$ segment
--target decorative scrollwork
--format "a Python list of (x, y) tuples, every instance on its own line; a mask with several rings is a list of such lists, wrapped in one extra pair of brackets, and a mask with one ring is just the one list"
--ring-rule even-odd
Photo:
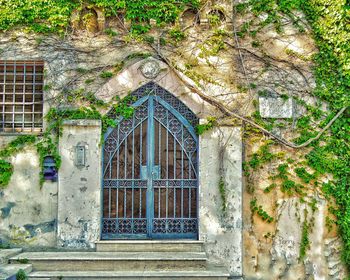
[(115, 138), (111, 136), (112, 137), (110, 137), (105, 141), (104, 148), (105, 151), (110, 153), (116, 150), (117, 146), (117, 144), (118, 144), (116, 139)]
[(148, 105), (147, 103), (149, 102), (145, 102), (145, 103), (138, 107), (136, 109), (134, 114), (136, 119), (142, 121), (146, 119), (148, 115)]
[(165, 233), (167, 232), (166, 227), (166, 219), (154, 219), (153, 222), (153, 233)]
[[(109, 129), (109, 133), (105, 140), (104, 147), (104, 200), (110, 202), (103, 205), (108, 208), (108, 216), (103, 218), (102, 229), (102, 236), (131, 236), (135, 234), (185, 236), (195, 236), (198, 230), (198, 220), (192, 215), (192, 207), (197, 206), (193, 193), (197, 193), (197, 148), (198, 141), (188, 128), (188, 124), (174, 110), (178, 112), (193, 126), (198, 125), (198, 119), (192, 111), (173, 95), (153, 82), (149, 82), (131, 93), (131, 97), (128, 105), (146, 96), (158, 96), (151, 99), (153, 103), (153, 108), (150, 107), (150, 99), (144, 98), (144, 103), (135, 108), (132, 118), (126, 119), (117, 118), (119, 122), (115, 128)], [(181, 216), (174, 210), (176, 218), (166, 214), (148, 220), (145, 214), (154, 211), (149, 204), (149, 194), (148, 189), (158, 193), (158, 199), (162, 204), (170, 196), (175, 201), (167, 201), (176, 207), (182, 207), (177, 201), (178, 193), (183, 193), (184, 198), (181, 203), (189, 203), (186, 211), (181, 211)], [(158, 159), (157, 166), (148, 166), (149, 152), (156, 148), (159, 153), (158, 158), (163, 158), (160, 154), (162, 150), (167, 156), (171, 154), (172, 168), (163, 166), (165, 161)], [(146, 133), (155, 133), (154, 137), (158, 137), (158, 144), (152, 142)], [(158, 176), (149, 175), (153, 167), (160, 167)], [(149, 222), (152, 226), (152, 232), (148, 231)], [(154, 119), (148, 119), (150, 113), (153, 113)], [(132, 207), (134, 211), (131, 215), (127, 214)], [(165, 102), (174, 108), (169, 109)], [(114, 116), (112, 111), (109, 116)], [(168, 130), (163, 134), (163, 130)]]
[(133, 222), (133, 233), (138, 234), (143, 234), (147, 233), (147, 219), (135, 219)]
[(186, 233), (195, 233), (197, 232), (198, 224), (198, 220), (196, 219), (185, 219), (183, 223), (183, 232)]

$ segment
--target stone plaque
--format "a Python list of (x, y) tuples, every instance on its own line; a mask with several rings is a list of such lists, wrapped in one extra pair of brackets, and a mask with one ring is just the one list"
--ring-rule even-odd
[(280, 97), (259, 97), (259, 110), (262, 118), (292, 118), (293, 116), (293, 100), (292, 98), (284, 99)]

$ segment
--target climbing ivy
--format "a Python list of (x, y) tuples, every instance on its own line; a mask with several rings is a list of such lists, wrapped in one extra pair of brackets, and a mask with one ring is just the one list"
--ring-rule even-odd
[(2, 188), (8, 185), (9, 182), (13, 173), (13, 166), (8, 162), (2, 159), (0, 159), (0, 188)]
[(274, 218), (268, 214), (265, 210), (263, 210), (262, 206), (257, 204), (257, 199), (255, 198), (250, 201), (250, 206), (252, 213), (253, 214), (257, 213), (258, 215), (262, 220), (267, 222), (270, 223), (274, 221)]
[(206, 123), (197, 125), (195, 128), (198, 135), (202, 135), (205, 132), (211, 129), (216, 125), (217, 121), (215, 117), (208, 117), (206, 121), (207, 121)]
[(16, 274), (16, 280), (27, 280), (28, 278), (28, 277), (26, 273), (23, 269), (19, 269), (17, 273)]
[(82, 9), (84, 5), (93, 5), (103, 9), (105, 16), (115, 16), (119, 13), (124, 13), (125, 18), (132, 23), (131, 29), (133, 33), (141, 34), (147, 32), (150, 28), (149, 20), (154, 19), (158, 25), (174, 22), (187, 5), (193, 8), (198, 8), (199, 4), (199, 0), (143, 0), (136, 1), (118, 0), (90, 0), (82, 1), (60, 0), (0, 0), (1, 13), (0, 14), (0, 30), (6, 30), (18, 25), (24, 25), (29, 30), (41, 33), (53, 32), (64, 33), (69, 25), (71, 15), (74, 9)]
[(305, 258), (307, 249), (309, 249), (310, 245), (309, 234), (309, 227), (310, 225), (307, 219), (307, 212), (305, 208), (304, 215), (304, 221), (302, 224), (302, 229), (300, 246), (299, 251), (299, 259), (302, 260)]
[[(254, 38), (258, 32), (267, 25), (271, 24), (275, 26), (277, 32), (283, 33), (282, 19), (287, 16), (301, 32), (305, 31), (302, 17), (298, 16), (296, 11), (302, 11), (312, 29), (314, 39), (319, 51), (311, 58), (315, 64), (314, 72), (316, 80), (316, 86), (313, 95), (328, 103), (329, 110), (324, 112), (319, 108), (310, 106), (297, 99), (298, 104), (303, 105), (307, 108), (309, 114), (302, 117), (298, 120), (297, 125), (301, 135), (295, 142), (301, 143), (317, 135), (317, 129), (310, 127), (310, 122), (319, 123), (319, 129), (325, 126), (341, 108), (350, 106), (350, 27), (349, 23), (350, 17), (349, 1), (343, 0), (326, 1), (322, 0), (250, 0), (240, 4), (235, 7), (236, 12), (243, 13), (252, 12), (256, 17), (255, 23), (251, 19), (243, 24), (238, 33), (242, 37), (249, 35)], [(338, 205), (332, 212), (337, 218), (337, 224), (344, 243), (343, 259), (350, 269), (350, 228), (349, 224), (350, 216), (350, 199), (349, 195), (350, 181), (350, 112), (349, 107), (332, 125), (329, 133), (323, 135), (319, 140), (312, 143), (312, 149), (306, 156), (306, 164), (316, 172), (310, 173), (303, 167), (299, 166), (294, 169), (297, 176), (305, 183), (313, 183), (320, 175), (330, 173), (334, 179), (323, 185), (323, 191), (327, 197), (334, 197)], [(285, 178), (282, 184), (283, 189), (288, 192), (294, 191), (302, 192), (302, 187), (289, 179)], [(302, 258), (308, 245), (307, 229), (308, 224), (303, 223), (302, 242), (300, 254)], [(326, 116), (324, 120), (320, 121), (323, 116)]]
[(13, 168), (12, 164), (8, 160), (10, 156), (15, 154), (21, 151), (26, 145), (35, 143), (36, 137), (31, 135), (22, 135), (7, 144), (0, 152), (0, 188), (3, 188), (7, 186), (10, 180), (13, 173)]
[(113, 117), (108, 114), (104, 115), (99, 112), (97, 107), (104, 107), (107, 105), (94, 97), (89, 99), (90, 104), (74, 109), (67, 109), (61, 110), (55, 107), (52, 107), (45, 116), (47, 127), (42, 136), (26, 135), (19, 136), (12, 141), (0, 151), (0, 188), (3, 188), (7, 186), (13, 173), (13, 166), (6, 159), (20, 151), (30, 144), (35, 144), (37, 152), (39, 156), (40, 167), (40, 185), (44, 184), (43, 164), (46, 156), (51, 156), (55, 160), (56, 168), (59, 169), (61, 162), (61, 158), (58, 149), (58, 144), (59, 138), (62, 134), (62, 125), (64, 120), (71, 119), (93, 119), (102, 121), (101, 139), (108, 127), (114, 127), (118, 124), (116, 118), (122, 117), (127, 119), (133, 116), (134, 109), (131, 105), (136, 99), (130, 95), (128, 95), (122, 99), (116, 97), (113, 103), (108, 104), (114, 111)]
[(227, 197), (225, 183), (223, 178), (221, 175), (219, 182), (219, 186), (218, 184), (221, 199), (222, 205), (222, 209), (223, 213), (226, 213), (227, 205), (227, 200), (226, 195)]

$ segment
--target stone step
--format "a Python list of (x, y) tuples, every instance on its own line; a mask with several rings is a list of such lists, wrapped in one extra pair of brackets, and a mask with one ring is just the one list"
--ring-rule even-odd
[(166, 240), (159, 241), (153, 240), (142, 240), (135, 241), (118, 240), (114, 241), (100, 241), (96, 242), (96, 251), (101, 252), (203, 252), (203, 241), (189, 240), (178, 241)]
[(18, 259), (27, 259), (33, 266), (33, 270), (66, 271), (124, 271), (129, 270), (133, 271), (154, 270), (197, 270), (206, 268), (206, 254), (203, 252), (173, 252), (169, 253), (165, 252), (26, 252), (10, 259), (11, 263), (16, 263)]
[(22, 251), (22, 249), (20, 248), (14, 248), (12, 249), (1, 249), (0, 252), (0, 264), (7, 263), (10, 258), (16, 255), (21, 253)]
[(0, 280), (7, 280), (11, 279), (15, 280), (17, 272), (21, 269), (25, 271), (27, 274), (31, 272), (32, 270), (32, 265), (30, 264), (4, 264), (0, 265)]
[(227, 280), (229, 275), (224, 269), (220, 268), (213, 269), (201, 271), (44, 271), (34, 272), (29, 275), (29, 280), (58, 279), (68, 280), (85, 279), (94, 280), (101, 279), (105, 280), (114, 279), (139, 280), (141, 279), (154, 280), (173, 280), (171, 279), (182, 280)]

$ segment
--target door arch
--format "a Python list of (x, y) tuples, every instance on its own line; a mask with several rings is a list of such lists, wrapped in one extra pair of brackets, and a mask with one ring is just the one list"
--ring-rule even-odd
[(138, 238), (142, 239), (183, 238), (197, 239), (198, 235), (198, 138), (193, 128), (198, 124), (198, 119), (190, 109), (173, 95), (153, 82), (150, 82), (132, 93), (134, 112), (132, 117), (127, 119), (119, 118), (116, 128), (109, 128), (104, 137), (103, 153), (102, 214), (102, 239), (113, 239)]

